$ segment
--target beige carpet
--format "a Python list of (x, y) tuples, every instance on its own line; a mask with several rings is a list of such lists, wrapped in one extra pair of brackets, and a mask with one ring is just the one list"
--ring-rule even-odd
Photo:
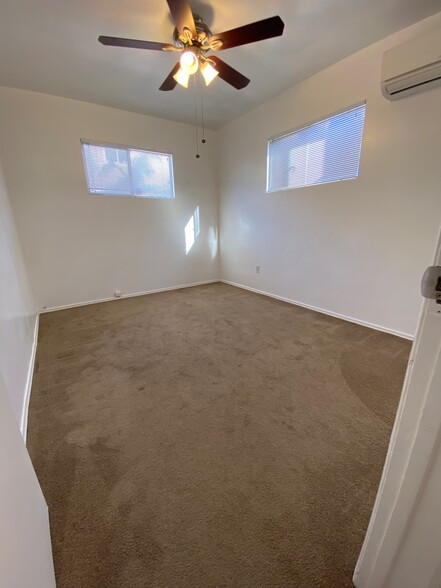
[(58, 588), (276, 588), (349, 588), (378, 485), (410, 349), (408, 341), (222, 284), (211, 285), (89, 306), (42, 315), (36, 369), (30, 410), (29, 447), (50, 511)]

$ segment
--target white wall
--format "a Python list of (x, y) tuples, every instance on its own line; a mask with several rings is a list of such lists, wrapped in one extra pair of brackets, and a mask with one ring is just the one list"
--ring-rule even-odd
[[(224, 127), (220, 134), (220, 200), (221, 274), (224, 279), (408, 335), (414, 335), (421, 302), (419, 282), (426, 265), (430, 265), (441, 217), (441, 167), (439, 162), (441, 127), (441, 89), (436, 89), (390, 104), (380, 93), (380, 72), (382, 52), (423, 30), (441, 23), (440, 13), (361, 51), (319, 73)], [(368, 101), (359, 178), (355, 180), (266, 194), (266, 151), (268, 138), (325, 117), (364, 100)], [(261, 274), (256, 274), (255, 265), (261, 265)]]
[(31, 586), (38, 588), (50, 588), (55, 586), (51, 549), (47, 508), (35, 475), (20, 432), (19, 424), (25, 426), (27, 380), (31, 363), (35, 318), (32, 301), (15, 232), (14, 220), (10, 209), (7, 191), (0, 166), (0, 585), (10, 588), (24, 588)]
[(55, 583), (51, 551), (49, 524), (47, 508), (14, 416), (3, 381), (0, 374), (0, 469), (1, 473), (0, 494), (0, 586), (7, 588), (55, 588)]
[(17, 423), (21, 427), (25, 426), (25, 419), (27, 395), (27, 387), (34, 340), (34, 332), (36, 316), (33, 302), (16, 233), (15, 223), (11, 210), (6, 186), (3, 176), (3, 171), (0, 164), (0, 377), (8, 394)]
[[(195, 128), (187, 125), (82, 102), (15, 89), (0, 88), (0, 150), (25, 260), (38, 308), (59, 306), (111, 297), (117, 288), (128, 294), (204, 281), (218, 278), (217, 239), (217, 168), (216, 133), (207, 131), (207, 144), (201, 147), (201, 159), (195, 159)], [(91, 196), (87, 191), (80, 145), (81, 138), (173, 153), (176, 200), (158, 200), (121, 197)], [(184, 228), (197, 205), (200, 209), (201, 234), (189, 254), (185, 253)]]

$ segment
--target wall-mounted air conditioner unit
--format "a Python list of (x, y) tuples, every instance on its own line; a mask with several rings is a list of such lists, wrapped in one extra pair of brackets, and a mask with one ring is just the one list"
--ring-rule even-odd
[(414, 94), (441, 84), (441, 29), (437, 27), (408, 41), (403, 44), (386, 51), (383, 56), (381, 84), (383, 96), (390, 100), (395, 100), (409, 95)]

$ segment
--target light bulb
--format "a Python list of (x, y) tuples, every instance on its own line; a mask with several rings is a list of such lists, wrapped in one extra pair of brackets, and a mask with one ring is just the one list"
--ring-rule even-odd
[(180, 61), (181, 68), (189, 75), (193, 74), (197, 71), (198, 67), (198, 60), (197, 56), (194, 52), (190, 50), (185, 50), (182, 54)]
[(180, 68), (176, 74), (173, 77), (179, 84), (186, 88), (188, 88), (189, 75), (181, 68)]
[(207, 87), (219, 74), (219, 72), (213, 67), (211, 65), (208, 61), (205, 61), (201, 67), (201, 72), (204, 78)]

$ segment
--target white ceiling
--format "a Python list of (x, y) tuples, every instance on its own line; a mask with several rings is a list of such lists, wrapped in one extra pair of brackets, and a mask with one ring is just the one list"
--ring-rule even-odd
[[(0, 85), (22, 88), (87, 101), (189, 123), (194, 121), (194, 92), (178, 86), (174, 91), (165, 93), (157, 90), (177, 60), (176, 54), (103, 46), (96, 41), (99, 34), (165, 42), (171, 42), (173, 27), (165, 0), (12, 0), (2, 2), (0, 10)], [(218, 78), (204, 92), (205, 123), (208, 127), (217, 128), (327, 66), (384, 37), (440, 10), (440, 0), (205, 0), (190, 0), (193, 11), (201, 15), (214, 34), (278, 14), (285, 23), (284, 36), (224, 51), (219, 56), (252, 80), (251, 84), (239, 92)]]

